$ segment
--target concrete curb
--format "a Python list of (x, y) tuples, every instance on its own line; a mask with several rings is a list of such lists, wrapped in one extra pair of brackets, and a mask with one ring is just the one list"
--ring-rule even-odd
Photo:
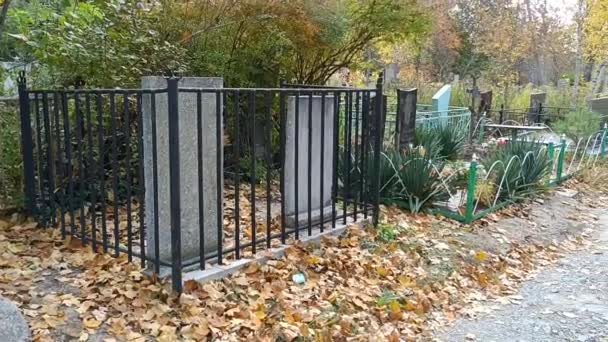
[[(270, 260), (283, 257), (287, 248), (294, 246), (292, 245), (282, 245), (282, 246), (266, 250), (264, 254), (257, 255), (253, 258), (242, 259), (234, 261), (227, 265), (216, 265), (205, 270), (197, 270), (189, 272), (183, 274), (183, 281), (195, 280), (202, 283), (223, 278), (228, 276), (236, 272), (252, 263), (256, 263), (263, 264)], [(346, 224), (337, 225), (336, 228), (327, 228), (321, 233), (319, 228), (314, 228), (311, 236), (301, 236), (299, 241), (305, 244), (320, 245), (321, 241), (324, 237), (340, 236), (350, 227), (356, 226), (363, 227), (370, 220), (365, 220), (361, 214), (356, 221), (351, 218), (348, 219)]]

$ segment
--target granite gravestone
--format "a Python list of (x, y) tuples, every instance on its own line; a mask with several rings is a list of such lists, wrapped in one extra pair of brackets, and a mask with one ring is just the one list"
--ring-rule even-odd
[(407, 148), (410, 144), (414, 144), (415, 136), (416, 117), (417, 99), (417, 88), (403, 90), (397, 89), (398, 99), (398, 106), (397, 113), (398, 133), (396, 144), (400, 150)]
[[(309, 163), (311, 167), (310, 186), (311, 203), (310, 207), (312, 224), (318, 223), (321, 219), (321, 209), (323, 209), (323, 218), (330, 217), (332, 199), (331, 194), (333, 183), (334, 131), (334, 115), (334, 96), (301, 96), (296, 100), (296, 96), (288, 96), (287, 102), (286, 146), (284, 171), (285, 183), (285, 193), (286, 225), (291, 227), (307, 225), (309, 205), (308, 201), (309, 175)], [(298, 131), (296, 140), (296, 115), (298, 120)], [(311, 107), (311, 117), (309, 123), (309, 103)], [(310, 147), (309, 155), (309, 133), (311, 134)], [(321, 178), (323, 182), (323, 189), (321, 192)], [(297, 192), (295, 187), (296, 179), (298, 187)], [(296, 213), (296, 200), (297, 202), (297, 216)], [(323, 170), (320, 169), (323, 162)], [(298, 150), (296, 155), (296, 145)]]
[(528, 115), (528, 123), (540, 123), (541, 119), (541, 115), (542, 108), (546, 101), (546, 93), (539, 92), (541, 93), (532, 93), (530, 96), (530, 103)]
[[(180, 92), (178, 101), (179, 113), (180, 171), (182, 260), (192, 260), (200, 257), (200, 230), (204, 229), (205, 253), (216, 252), (218, 245), (218, 231), (217, 212), (222, 209), (217, 207), (218, 187), (223, 187), (223, 179), (217, 179), (217, 167), (222, 168), (222, 165), (217, 165), (217, 154), (222, 152), (222, 147), (218, 148), (216, 139), (218, 131), (216, 108), (216, 97), (216, 93), (201, 93), (201, 107), (203, 147), (201, 153), (204, 167), (202, 175), (198, 174), (197, 131), (197, 93)], [(171, 262), (170, 192), (169, 179), (168, 99), (166, 92), (153, 95), (143, 94), (142, 104), (144, 149), (145, 204), (146, 244), (146, 254), (153, 259), (156, 255), (154, 228), (158, 227), (160, 261)], [(179, 88), (223, 88), (223, 78), (183, 77), (179, 82)], [(162, 77), (151, 76), (142, 78), (142, 89), (159, 89), (167, 87), (167, 81)], [(158, 212), (155, 214), (154, 193), (153, 137), (156, 137), (157, 174)], [(202, 194), (204, 201), (203, 210), (204, 222), (199, 222), (199, 198)], [(198, 184), (199, 176), (203, 179), (203, 194), (199, 193)], [(155, 116), (156, 130), (154, 133), (152, 123)], [(159, 222), (154, 222), (157, 215)]]

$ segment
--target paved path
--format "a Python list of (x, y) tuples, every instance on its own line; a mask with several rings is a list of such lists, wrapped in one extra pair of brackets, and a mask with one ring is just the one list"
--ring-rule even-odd
[(522, 298), (520, 304), (512, 304), (503, 306), (498, 310), (475, 320), (460, 319), (450, 330), (436, 337), (443, 341), (590, 341), (608, 342), (608, 212), (600, 216), (597, 240), (590, 250), (580, 252), (567, 256), (555, 265), (541, 272), (533, 279), (524, 284), (519, 294)]

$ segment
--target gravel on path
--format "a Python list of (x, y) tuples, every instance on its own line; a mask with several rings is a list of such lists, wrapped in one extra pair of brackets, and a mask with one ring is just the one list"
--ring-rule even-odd
[(438, 340), (445, 341), (577, 341), (585, 342), (598, 341), (608, 341), (608, 212), (599, 214), (599, 223), (594, 242), (588, 250), (580, 251), (566, 256), (556, 264), (542, 271), (534, 278), (524, 283), (519, 294), (511, 299), (511, 304), (501, 306), (490, 314), (471, 320), (461, 318), (448, 330), (436, 336)]

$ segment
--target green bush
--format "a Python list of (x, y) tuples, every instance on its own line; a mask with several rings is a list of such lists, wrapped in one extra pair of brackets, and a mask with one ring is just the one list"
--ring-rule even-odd
[[(374, 164), (374, 155), (371, 151), (366, 159), (365, 169), (352, 164), (350, 170), (346, 170), (343, 150), (338, 157), (338, 173), (339, 183), (341, 187), (348, 183), (351, 189), (360, 189), (362, 171), (365, 171), (365, 189), (363, 193), (369, 201), (373, 201), (372, 186), (372, 180), (377, 177), (379, 183), (380, 201), (385, 204), (396, 205), (416, 213), (431, 205), (433, 202), (447, 199), (448, 194), (442, 181), (441, 176), (442, 165), (436, 163), (435, 159), (421, 147), (402, 151), (391, 149), (381, 153), (379, 172), (375, 173)], [(347, 178), (350, 173), (349, 183)]]
[(422, 153), (419, 148), (404, 152), (390, 151), (383, 153), (382, 158), (380, 174), (380, 193), (381, 201), (386, 204), (394, 204), (407, 209), (414, 213), (419, 212), (433, 203), (433, 202), (447, 198), (447, 193), (441, 179), (441, 166), (436, 166), (432, 157), (427, 153)]
[(565, 134), (568, 138), (572, 139), (575, 143), (579, 141), (579, 139), (585, 139), (597, 132), (601, 127), (601, 118), (599, 114), (585, 109), (578, 109), (578, 110), (567, 113), (564, 119), (557, 121), (553, 126), (554, 131), (561, 134)]
[(0, 103), (0, 208), (15, 207), (19, 207), (22, 203), (23, 199), (22, 186), (22, 161), (20, 149), (20, 128), (18, 112), (14, 106), (7, 106)]
[(491, 168), (496, 162), (500, 162), (500, 165), (495, 165), (493, 171), (495, 176), (494, 181), (498, 186), (502, 186), (500, 192), (499, 198), (503, 200), (513, 199), (517, 199), (527, 195), (541, 191), (544, 188), (543, 181), (550, 173), (552, 162), (548, 155), (546, 147), (541, 143), (531, 140), (515, 140), (509, 142), (505, 145), (500, 146), (481, 163), (489, 173)]
[(455, 129), (449, 125), (439, 125), (435, 126), (420, 127), (416, 130), (415, 145), (424, 147), (431, 157), (435, 158), (451, 160), (456, 160), (463, 150), (466, 138), (466, 132), (463, 130)]
[(432, 157), (436, 159), (441, 158), (442, 143), (437, 130), (431, 127), (421, 127), (416, 129), (414, 143), (416, 147), (421, 147)]

